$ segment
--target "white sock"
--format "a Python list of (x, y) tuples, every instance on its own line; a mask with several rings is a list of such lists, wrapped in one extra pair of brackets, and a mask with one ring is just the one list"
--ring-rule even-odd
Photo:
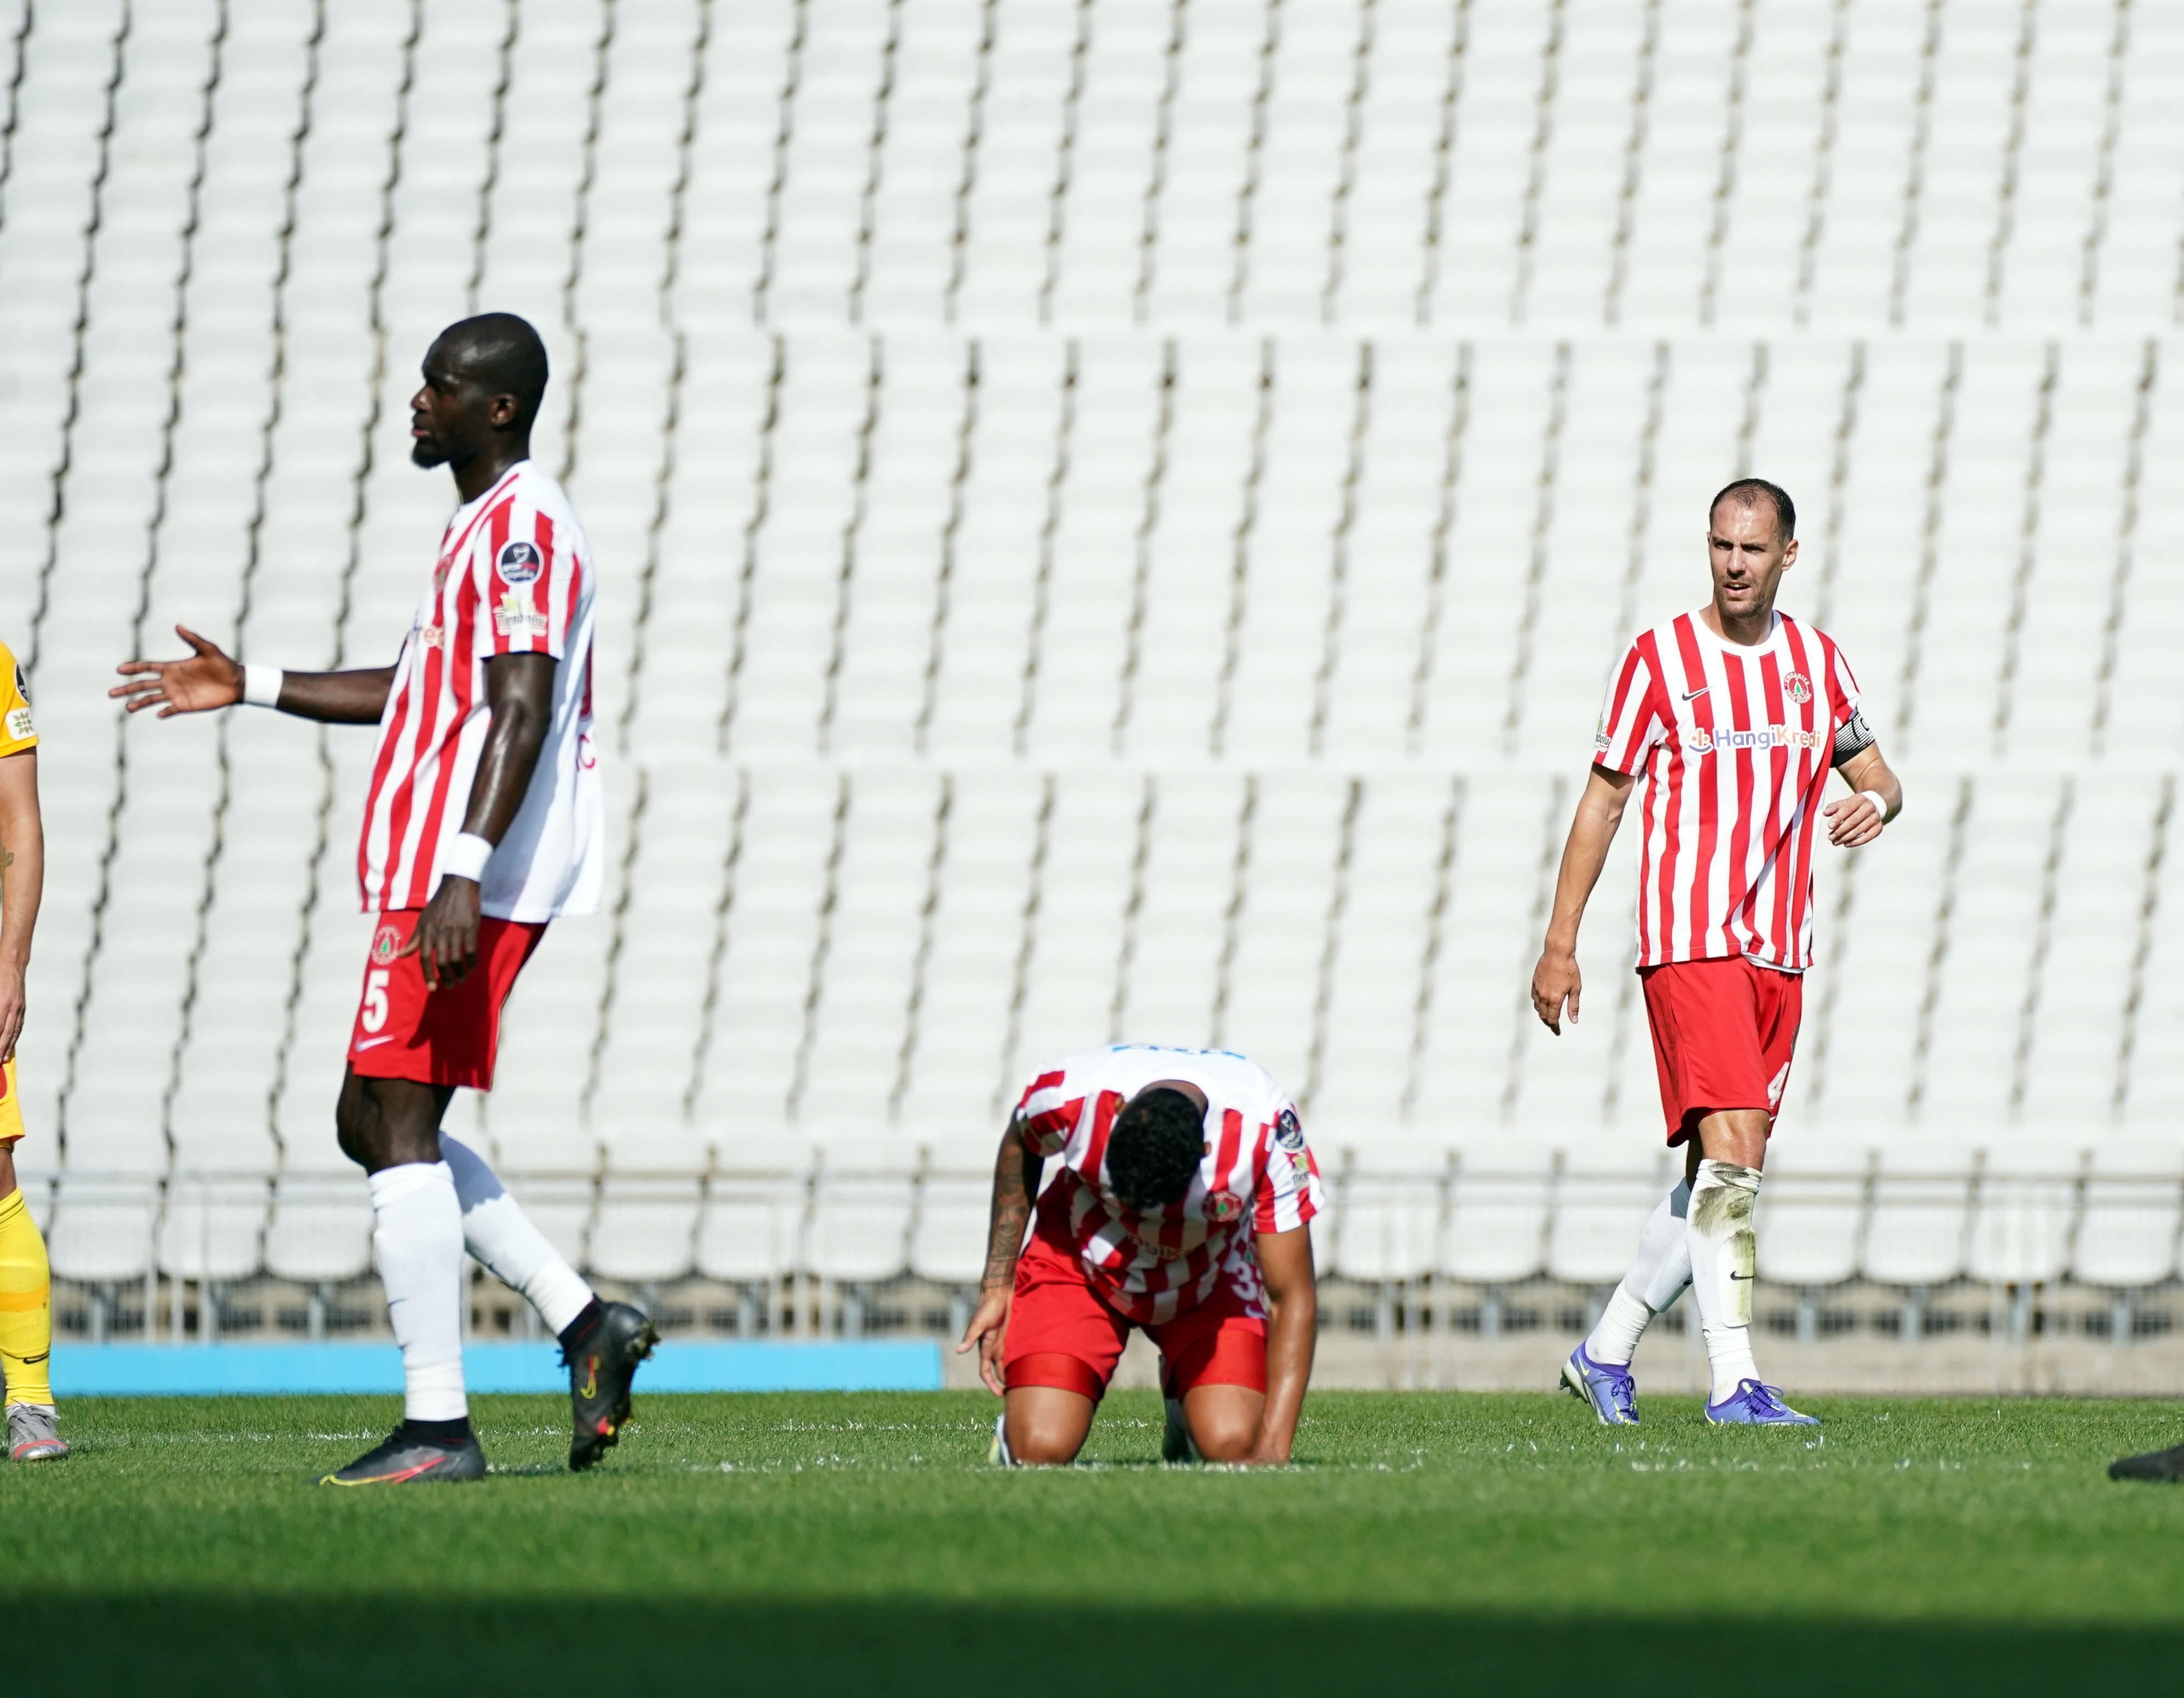
[(1642, 1229), (1638, 1252), (1583, 1347), (1589, 1359), (1604, 1364), (1627, 1365), (1652, 1318), (1673, 1306), (1691, 1283), (1692, 1261), (1685, 1224), (1691, 1193), (1689, 1182), (1680, 1180), (1652, 1213)]
[(479, 1154), (443, 1131), (440, 1144), (460, 1205), (463, 1242), (469, 1253), (492, 1273), (532, 1303), (549, 1330), (559, 1334), (593, 1301), (593, 1290), (539, 1232)]
[(1710, 1363), (1712, 1388), (1709, 1401), (1720, 1402), (1743, 1380), (1758, 1378), (1751, 1345), (1752, 1289), (1756, 1265), (1753, 1211), (1762, 1177), (1759, 1170), (1708, 1158), (1700, 1162), (1691, 1193), (1687, 1226), (1693, 1285)]
[(373, 1239), (394, 1334), (404, 1353), (406, 1418), (447, 1422), (467, 1414), (462, 1369), (460, 1313), (463, 1248), (461, 1213), (449, 1167), (443, 1163), (402, 1165), (382, 1170), (368, 1177), (375, 1217)]

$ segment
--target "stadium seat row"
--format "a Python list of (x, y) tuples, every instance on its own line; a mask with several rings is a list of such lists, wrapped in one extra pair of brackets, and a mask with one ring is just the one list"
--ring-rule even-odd
[[(1614, 857), (1581, 943), (1592, 992), (1581, 1023), (1555, 1039), (1524, 1001), (1574, 781), (1515, 769), (1383, 772), (768, 767), (642, 766), (619, 850), (622, 892), (610, 916), (558, 927), (510, 1002), (496, 1090), (460, 1100), (451, 1124), (511, 1172), (688, 1172), (777, 1162), (783, 1140), (863, 1134), (902, 1144), (990, 1138), (1028, 1074), (1050, 1056), (1123, 1037), (1242, 1049), (1284, 1080), (1329, 1148), (1424, 1137), (1466, 1144), (1605, 1124), (1646, 1142), (1658, 1136), (1658, 1092), (1628, 955), (1634, 856)], [(2115, 768), (2057, 777), (1909, 769), (1914, 805), (1876, 851), (1822, 857), (1823, 965), (1785, 1106), (1786, 1126), (2164, 1125), (2184, 1081), (2180, 859), (2167, 851), (2171, 781)], [(334, 1163), (329, 1124), (363, 939), (340, 892), (284, 915), (228, 868), (212, 916), (198, 914), (187, 860), (160, 872), (149, 852), (110, 893), (80, 1054), (26, 1044), (25, 1100), (36, 1105), (25, 1161), (92, 1173), (316, 1171)], [(305, 872), (317, 798), (288, 795), (298, 867), (255, 872), (277, 892)]]
[[(1818, 1289), (1857, 1279), (1904, 1288), (1936, 1287), (1962, 1278), (2003, 1285), (2061, 1281), (2122, 1290), (2156, 1286), (2176, 1276), (2184, 1215), (2184, 1165), (2172, 1143), (2072, 1151), (2067, 1146), (1975, 1148), (1909, 1142), (1854, 1166), (1805, 1155), (1780, 1162), (1763, 1194), (1760, 1277), (1777, 1283)], [(526, 1208), (568, 1255), (602, 1278), (652, 1285), (694, 1276), (730, 1283), (769, 1285), (794, 1276), (869, 1283), (906, 1275), (956, 1288), (975, 1283), (983, 1265), (989, 1177), (895, 1161), (883, 1166), (669, 1177), (536, 1178), (522, 1187)], [(1523, 1146), (1398, 1172), (1387, 1155), (1329, 1165), (1330, 1214), (1314, 1228), (1323, 1271), (1370, 1284), (1426, 1278), (1497, 1286), (1541, 1276), (1588, 1287), (1612, 1285), (1668, 1179), (1666, 1162), (1649, 1169), (1635, 1152)], [(178, 1178), (160, 1188), (69, 1177), (37, 1200), (51, 1221), (52, 1256), (58, 1277), (92, 1284), (125, 1283), (148, 1274), (231, 1283), (262, 1273), (309, 1284), (354, 1279), (370, 1271), (370, 1214), (356, 1182)]]
[[(203, 215), (248, 239), (225, 264), (252, 266), (283, 219), (362, 292), (385, 192), (399, 210), (376, 245), (457, 289), (566, 296), (553, 316), (597, 326), (669, 290), (677, 318), (777, 323), (1535, 326), (1588, 329), (2164, 326), (2170, 321), (2180, 220), (2170, 170), (2184, 123), (2164, 95), (2184, 59), (2184, 26), (2163, 6), (1800, 0), (1635, 6), (1609, 0), (656, 0), (638, 8), (596, 0), (345, 0), (347, 3), (72, 1), (9, 31), (27, 56), (10, 200), (55, 234), (82, 228), (86, 198), (181, 229), (183, 187), (196, 178)], [(41, 268), (65, 280), (75, 257), (63, 241)]]

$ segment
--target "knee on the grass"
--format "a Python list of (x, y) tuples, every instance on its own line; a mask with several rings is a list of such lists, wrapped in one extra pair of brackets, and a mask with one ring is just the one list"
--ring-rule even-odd
[(1081, 1450), (1086, 1434), (1065, 1423), (1033, 1420), (1010, 1422), (1008, 1428), (1010, 1452), (1017, 1466), (1062, 1466), (1072, 1462)]
[(1207, 1411), (1185, 1412), (1191, 1437), (1202, 1458), (1210, 1462), (1234, 1462), (1249, 1456), (1257, 1439), (1257, 1419), (1247, 1410), (1236, 1406), (1223, 1406)]

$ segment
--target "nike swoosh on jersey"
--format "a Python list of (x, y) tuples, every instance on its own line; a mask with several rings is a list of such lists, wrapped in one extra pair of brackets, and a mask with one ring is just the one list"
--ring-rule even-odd
[(359, 1041), (353, 1046), (359, 1050), (363, 1050), (393, 1041), (392, 1034)]
[(1682, 699), (1687, 703), (1708, 693), (1711, 686), (1702, 686), (1698, 689), (1684, 693)]

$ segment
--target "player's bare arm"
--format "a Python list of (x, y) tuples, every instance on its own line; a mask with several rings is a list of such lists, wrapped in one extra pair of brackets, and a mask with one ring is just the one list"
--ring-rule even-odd
[(1829, 822), (1829, 842), (1841, 847), (1858, 847), (1878, 839), (1886, 824), (1896, 818), (1903, 810), (1902, 784), (1875, 744), (1868, 746), (1839, 765), (1836, 769), (1852, 789), (1853, 795), (1832, 801), (1821, 811)]
[(1582, 981), (1575, 951), (1581, 920), (1620, 823), (1635, 777), (1595, 764), (1579, 801), (1560, 864), (1554, 903), (1542, 952), (1533, 977), (1530, 998), (1537, 1016), (1558, 1037), (1565, 1004), (1571, 1023), (1579, 1020)]
[(43, 838), (38, 796), (36, 750), (25, 749), (0, 760), (0, 1064), (13, 1058), (25, 1015), (25, 977), (42, 892)]
[(982, 1381), (997, 1395), (1006, 1395), (1000, 1364), (1017, 1268), (1031, 1215), (1044, 1161), (1024, 1138), (1020, 1121), (1012, 1120), (1003, 1137), (997, 1159), (992, 1200), (987, 1261), (981, 1280), (979, 1301), (957, 1349), (960, 1355), (977, 1349)]
[(1316, 1277), (1309, 1229), (1301, 1227), (1284, 1232), (1257, 1233), (1254, 1244), (1269, 1309), (1267, 1348), (1267, 1391), (1256, 1439), (1245, 1461), (1251, 1465), (1287, 1464), (1312, 1363), (1317, 1330)]
[[(550, 722), (555, 660), (549, 655), (536, 653), (496, 655), (484, 663), (491, 725), (473, 780), (463, 831), (496, 846), (513, 822), (527, 792)], [(481, 912), (479, 882), (471, 877), (448, 873), (443, 875), (425, 909), (406, 953), (418, 953), (428, 987), (460, 983), (476, 964)]]
[[(109, 692), (131, 714), (154, 708), (160, 719), (234, 706), (245, 699), (245, 667), (213, 643), (184, 626), (176, 625), (176, 632), (192, 652), (187, 658), (172, 660), (131, 660), (115, 669), (126, 681)], [(293, 716), (326, 723), (376, 725), (381, 721), (396, 669), (386, 667), (326, 672), (283, 671), (279, 677), (277, 700), (267, 703)]]

